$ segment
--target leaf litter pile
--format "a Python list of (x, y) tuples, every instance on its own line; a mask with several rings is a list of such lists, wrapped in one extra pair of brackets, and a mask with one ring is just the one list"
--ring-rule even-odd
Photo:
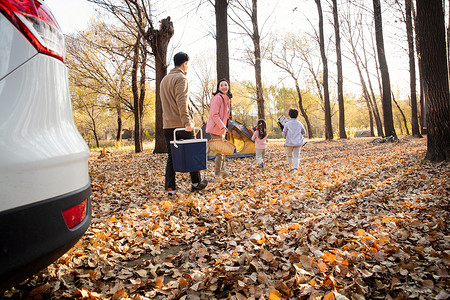
[[(177, 173), (178, 195), (170, 197), (163, 192), (166, 155), (148, 152), (133, 154), (116, 152), (106, 156), (91, 155), (90, 172), (92, 183), (92, 224), (81, 240), (67, 253), (43, 271), (7, 292), (2, 298), (62, 299), (67, 298), (90, 299), (393, 299), (450, 299), (450, 238), (449, 231), (450, 165), (422, 161), (426, 151), (426, 139), (403, 138), (400, 143), (375, 144), (363, 138), (331, 141), (310, 141), (301, 152), (299, 172), (290, 174), (282, 142), (270, 142), (266, 153), (264, 170), (258, 169), (254, 157), (227, 160), (226, 169), (232, 173), (231, 177), (210, 183), (206, 189), (197, 193), (190, 193), (190, 178), (188, 174)], [(201, 173), (208, 179), (212, 178), (215, 163), (208, 161), (208, 170)]]

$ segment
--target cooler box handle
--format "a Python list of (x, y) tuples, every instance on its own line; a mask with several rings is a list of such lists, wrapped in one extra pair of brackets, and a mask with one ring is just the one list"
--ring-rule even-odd
[[(173, 133), (174, 137), (173, 142), (174, 147), (178, 148), (179, 147), (176, 143), (176, 132), (179, 131), (185, 131), (185, 128), (176, 128)], [(203, 132), (200, 127), (194, 127), (194, 139), (197, 139), (196, 129), (200, 130), (201, 135), (200, 139), (203, 139)]]

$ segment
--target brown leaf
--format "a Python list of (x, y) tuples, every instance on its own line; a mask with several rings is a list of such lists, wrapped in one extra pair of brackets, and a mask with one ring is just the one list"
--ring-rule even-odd
[(320, 271), (322, 272), (326, 272), (328, 269), (328, 267), (324, 262), (320, 261), (317, 265)]
[(261, 257), (264, 261), (269, 262), (273, 261), (274, 259), (274, 255), (268, 251), (267, 250), (263, 250), (262, 254), (261, 252)]
[(128, 297), (128, 296), (125, 289), (123, 288), (118, 290), (113, 294), (112, 299), (113, 300), (118, 300), (123, 299)]
[(30, 291), (30, 296), (34, 297), (36, 296), (40, 296), (48, 294), (51, 292), (51, 287), (49, 283), (47, 283), (37, 287)]

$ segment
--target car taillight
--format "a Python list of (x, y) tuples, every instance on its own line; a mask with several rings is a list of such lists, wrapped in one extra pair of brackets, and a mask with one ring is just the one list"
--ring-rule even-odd
[(30, 42), (35, 47), (37, 51), (54, 57), (64, 62), (65, 52), (64, 36), (61, 31), (53, 15), (45, 4), (35, 0), (0, 0), (0, 10), (20, 31)]
[(87, 199), (79, 204), (64, 211), (63, 212), (63, 216), (66, 224), (69, 229), (73, 228), (74, 227), (82, 222), (86, 216), (87, 206)]

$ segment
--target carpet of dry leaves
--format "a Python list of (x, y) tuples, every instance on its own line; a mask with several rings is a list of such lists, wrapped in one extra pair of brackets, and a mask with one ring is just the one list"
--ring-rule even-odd
[[(177, 174), (179, 187), (177, 196), (169, 198), (163, 191), (165, 156), (148, 153), (135, 154), (114, 152), (103, 158), (92, 152), (90, 163), (93, 217), (92, 225), (77, 245), (53, 264), (32, 278), (7, 292), (2, 298), (63, 299), (67, 298), (92, 299), (341, 299), (450, 299), (450, 238), (449, 231), (450, 165), (425, 162), (426, 140), (406, 137), (396, 144), (374, 144), (368, 138), (330, 141), (311, 141), (302, 149), (299, 173), (289, 173), (282, 142), (271, 142), (266, 153), (266, 167), (263, 171), (256, 168), (255, 158), (232, 159), (227, 161), (227, 169), (233, 173), (232, 177), (211, 184), (201, 193), (190, 193), (190, 180), (188, 174)], [(214, 166), (210, 160), (205, 177), (211, 179)]]

